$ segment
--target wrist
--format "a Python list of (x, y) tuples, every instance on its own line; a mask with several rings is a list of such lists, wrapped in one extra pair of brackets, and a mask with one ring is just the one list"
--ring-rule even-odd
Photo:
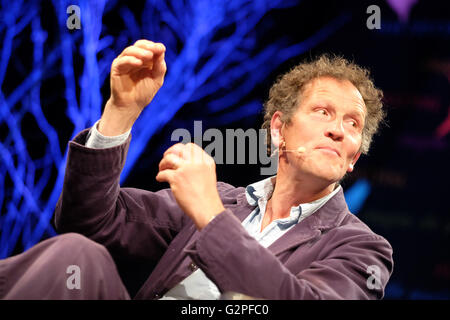
[(200, 217), (198, 218), (200, 219), (196, 219), (195, 223), (198, 229), (201, 230), (214, 219), (214, 218), (225, 210), (225, 208), (222, 203), (212, 206), (204, 211), (206, 213)]
[(105, 108), (97, 128), (98, 132), (105, 136), (117, 136), (123, 134), (131, 129), (134, 123), (138, 118), (140, 113), (135, 111), (130, 108), (118, 107), (109, 99), (105, 106)]

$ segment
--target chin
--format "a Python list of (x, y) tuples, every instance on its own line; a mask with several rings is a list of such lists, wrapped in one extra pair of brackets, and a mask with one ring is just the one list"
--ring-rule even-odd
[(338, 182), (342, 177), (340, 170), (333, 170), (333, 168), (328, 167), (314, 167), (312, 168), (303, 168), (302, 172), (307, 174), (312, 178), (317, 181), (322, 181), (324, 185), (325, 184), (329, 185)]
[(324, 163), (319, 163), (313, 167), (311, 171), (316, 172), (316, 175), (323, 178), (325, 180), (331, 181), (334, 182), (339, 180), (342, 176), (342, 170), (339, 165), (332, 165), (331, 166), (329, 162), (322, 162)]
[(305, 174), (314, 180), (319, 180), (326, 184), (326, 183), (331, 184), (340, 181), (345, 174), (343, 171), (343, 166), (341, 163), (331, 162), (328, 160), (321, 158), (312, 158), (304, 162), (305, 163), (300, 163), (296, 170), (304, 178)]
[(324, 181), (329, 185), (333, 184), (339, 181), (340, 181), (341, 178), (340, 175), (329, 175), (325, 176), (321, 176), (320, 178)]

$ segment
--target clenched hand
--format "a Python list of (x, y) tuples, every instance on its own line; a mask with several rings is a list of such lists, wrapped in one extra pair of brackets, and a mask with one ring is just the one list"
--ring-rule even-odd
[(98, 127), (101, 134), (108, 136), (112, 136), (122, 134), (130, 129), (142, 111), (151, 101), (163, 84), (166, 71), (166, 64), (164, 59), (165, 51), (164, 45), (160, 43), (156, 43), (146, 40), (138, 40), (135, 44), (124, 49), (123, 51), (112, 63), (110, 79), (111, 93), (110, 98), (106, 104), (105, 109)]
[(204, 227), (217, 215), (225, 209), (221, 200), (217, 189), (216, 166), (213, 158), (197, 145), (192, 143), (185, 144), (177, 143), (168, 149), (165, 153), (159, 165), (159, 171), (155, 179), (160, 182), (168, 182), (177, 202), (181, 208), (194, 222), (199, 230)]

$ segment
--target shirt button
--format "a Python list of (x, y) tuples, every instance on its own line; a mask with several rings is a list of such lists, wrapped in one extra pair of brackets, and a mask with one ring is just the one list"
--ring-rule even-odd
[(192, 262), (193, 263), (190, 263), (189, 267), (191, 271), (194, 271), (198, 269), (198, 266)]
[(157, 293), (155, 293), (153, 297), (155, 299), (159, 299), (160, 297), (161, 296)]

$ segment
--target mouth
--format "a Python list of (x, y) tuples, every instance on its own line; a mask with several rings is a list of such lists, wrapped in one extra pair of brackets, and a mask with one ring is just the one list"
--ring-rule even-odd
[(321, 147), (317, 147), (316, 149), (321, 150), (323, 152), (333, 155), (338, 155), (336, 156), (340, 157), (340, 154), (338, 150), (334, 148), (325, 146)]

